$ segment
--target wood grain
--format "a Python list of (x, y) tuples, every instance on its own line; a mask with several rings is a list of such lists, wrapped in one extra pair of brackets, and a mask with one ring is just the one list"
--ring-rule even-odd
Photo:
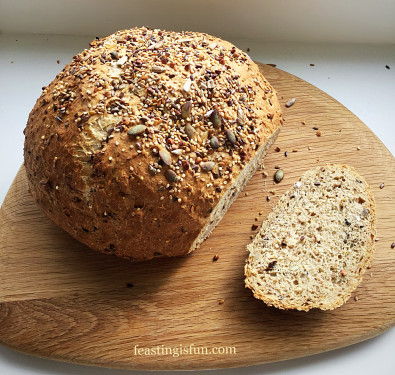
[[(286, 121), (278, 140), (265, 159), (265, 167), (268, 177), (264, 178), (261, 171), (256, 174), (201, 249), (188, 256), (135, 264), (93, 252), (53, 225), (37, 207), (28, 192), (25, 171), (21, 168), (7, 195), (0, 212), (0, 341), (5, 345), (30, 354), (66, 361), (102, 366), (135, 369), (201, 369), (250, 365), (307, 355), (345, 346), (377, 335), (395, 324), (395, 250), (389, 247), (395, 240), (395, 178), (395, 159), (371, 131), (354, 115), (328, 95), (300, 79), (278, 69), (260, 65), (263, 73), (277, 90), (282, 104), (295, 96), (296, 102), (291, 108), (284, 108)], [(312, 311), (308, 313), (276, 310), (253, 298), (252, 293), (244, 288), (243, 268), (246, 255), (245, 246), (250, 240), (255, 217), (259, 217), (259, 225), (281, 195), (308, 169), (325, 162), (338, 162), (352, 164), (371, 184), (377, 204), (378, 238), (373, 264), (356, 293), (358, 301), (351, 298), (346, 305), (332, 312)], [(139, 348), (166, 347), (235, 347), (236, 354), (135, 355), (136, 344)], [(280, 184), (273, 186), (274, 166), (281, 166), (286, 177)], [(319, 127), (323, 135), (318, 138), (313, 126)], [(270, 202), (265, 199), (273, 188), (275, 192)], [(219, 255), (218, 261), (211, 260), (215, 254)], [(378, 187), (384, 181), (384, 190)]]

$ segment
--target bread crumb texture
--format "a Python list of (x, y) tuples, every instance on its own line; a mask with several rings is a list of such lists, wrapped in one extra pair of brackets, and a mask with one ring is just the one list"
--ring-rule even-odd
[(307, 171), (293, 187), (281, 197), (277, 205), (269, 215), (253, 242), (247, 246), (249, 254), (245, 267), (246, 286), (252, 290), (256, 298), (263, 300), (266, 304), (282, 309), (294, 309), (306, 311), (315, 308), (329, 310), (342, 306), (360, 282), (367, 267), (370, 263), (374, 249), (375, 227), (375, 204), (370, 188), (361, 176), (351, 167), (344, 165), (328, 165)]
[(45, 213), (58, 225), (82, 242), (94, 249), (133, 260), (149, 259), (153, 257), (186, 254), (208, 220), (214, 208), (257, 152), (265, 145), (282, 124), (282, 115), (276, 93), (247, 55), (228, 42), (206, 34), (190, 32), (172, 32), (142, 28), (136, 28), (117, 32), (105, 38), (91, 41), (90, 48), (75, 56), (44, 90), (30, 114), (25, 131), (25, 165), (32, 194)]

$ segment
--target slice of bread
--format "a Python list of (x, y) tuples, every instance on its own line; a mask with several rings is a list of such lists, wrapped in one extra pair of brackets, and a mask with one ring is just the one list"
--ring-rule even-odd
[(255, 297), (262, 300), (268, 305), (283, 309), (294, 309), (305, 311), (315, 308), (331, 310), (344, 304), (359, 283), (371, 260), (374, 249), (375, 227), (375, 203), (370, 188), (363, 178), (350, 166), (329, 164), (322, 167), (307, 171), (293, 187), (281, 197), (277, 205), (269, 215), (253, 242), (247, 246), (249, 256), (245, 266), (245, 285), (252, 290)]

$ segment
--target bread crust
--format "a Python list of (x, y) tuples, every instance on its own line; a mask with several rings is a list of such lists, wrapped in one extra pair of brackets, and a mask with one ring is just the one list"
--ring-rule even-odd
[[(229, 187), (233, 185), (241, 172), (260, 148), (272, 141), (282, 123), (282, 114), (276, 93), (247, 55), (226, 41), (206, 34), (187, 32), (180, 33), (142, 28), (121, 31), (91, 43), (90, 48), (75, 56), (43, 91), (30, 114), (25, 131), (24, 159), (31, 193), (41, 208), (53, 222), (92, 249), (132, 260), (143, 260), (155, 257), (181, 255), (190, 252), (192, 244), (210, 218), (211, 213)], [(191, 140), (186, 125), (193, 126), (194, 132)]]
[(253, 291), (254, 297), (263, 301), (268, 305), (284, 310), (295, 309), (301, 311), (308, 311), (313, 308), (318, 308), (322, 310), (332, 310), (341, 306), (350, 298), (351, 294), (361, 282), (368, 266), (371, 264), (374, 251), (374, 240), (376, 236), (376, 218), (375, 201), (370, 187), (362, 176), (359, 175), (353, 167), (343, 164), (328, 164), (324, 166), (316, 168), (307, 172), (299, 180), (305, 179), (307, 174), (311, 176), (318, 172), (322, 167), (341, 170), (345, 170), (352, 175), (358, 181), (362, 184), (365, 190), (368, 200), (365, 205), (369, 210), (370, 214), (369, 227), (367, 231), (366, 242), (366, 251), (361, 261), (358, 265), (360, 271), (351, 275), (353, 275), (348, 281), (346, 288), (343, 289), (340, 294), (336, 296), (329, 301), (323, 299), (317, 302), (308, 302), (301, 304), (286, 301), (264, 293), (257, 276), (257, 271), (252, 265), (254, 257), (254, 250), (258, 245), (260, 234), (265, 232), (275, 220), (276, 215), (279, 210), (286, 205), (289, 199), (290, 190), (284, 193), (277, 205), (268, 216), (261, 229), (257, 237), (247, 247), (249, 255), (244, 268), (245, 278), (245, 286)]

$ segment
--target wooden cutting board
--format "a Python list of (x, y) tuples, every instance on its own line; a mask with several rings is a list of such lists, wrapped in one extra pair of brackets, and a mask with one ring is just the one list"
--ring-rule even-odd
[[(1, 208), (0, 219), (0, 341), (5, 345), (30, 354), (64, 361), (101, 366), (134, 369), (202, 369), (250, 365), (298, 357), (342, 347), (373, 337), (395, 324), (395, 249), (391, 249), (391, 243), (395, 241), (395, 159), (373, 133), (355, 116), (335, 100), (313, 86), (290, 74), (271, 67), (260, 65), (263, 73), (278, 91), (281, 103), (296, 97), (296, 102), (291, 108), (284, 108), (286, 122), (276, 143), (265, 159), (265, 167), (268, 177), (264, 178), (261, 171), (256, 174), (201, 249), (188, 256), (171, 259), (162, 259), (136, 264), (93, 252), (53, 225), (35, 204), (28, 192), (24, 167), (20, 169)], [(347, 163), (356, 167), (372, 186), (377, 205), (379, 240), (371, 269), (366, 274), (363, 281), (346, 305), (334, 311), (280, 311), (254, 299), (250, 290), (244, 288), (243, 269), (246, 254), (245, 247), (253, 233), (252, 224), (262, 222), (281, 195), (308, 169), (327, 162)], [(272, 179), (276, 166), (280, 166), (285, 174), (284, 180), (274, 187)], [(322, 134), (319, 138), (312, 127), (318, 127)], [(214, 262), (212, 257), (217, 254), (220, 258)], [(275, 195), (268, 193), (275, 188)]]

